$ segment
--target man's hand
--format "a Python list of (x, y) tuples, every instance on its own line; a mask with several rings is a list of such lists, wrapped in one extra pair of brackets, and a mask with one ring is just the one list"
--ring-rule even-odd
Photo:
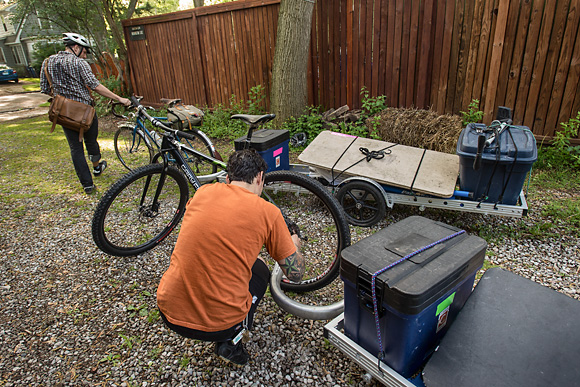
[(118, 101), (119, 102), (123, 104), (124, 106), (128, 107), (132, 104), (131, 100), (130, 100), (126, 98), (120, 97)]

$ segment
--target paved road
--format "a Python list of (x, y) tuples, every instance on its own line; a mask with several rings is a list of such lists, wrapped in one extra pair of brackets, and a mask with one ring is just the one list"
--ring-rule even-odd
[(48, 110), (48, 107), (40, 107), (38, 106), (48, 101), (48, 96), (39, 92), (24, 92), (20, 84), (4, 83), (0, 85), (0, 122), (11, 120), (31, 117), (46, 114)]

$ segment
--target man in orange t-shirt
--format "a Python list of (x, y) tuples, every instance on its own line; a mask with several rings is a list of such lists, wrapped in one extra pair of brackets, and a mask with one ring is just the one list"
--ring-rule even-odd
[(157, 293), (158, 306), (164, 321), (168, 327), (183, 336), (200, 340), (216, 342), (215, 353), (224, 359), (239, 365), (247, 364), (249, 356), (240, 339), (245, 331), (251, 329), (255, 311), (267, 288), (271, 272), (265, 263), (258, 255), (264, 245), (272, 258), (278, 262), (285, 275), (292, 281), (300, 281), (304, 272), (304, 260), (299, 251), (300, 240), (296, 234), (291, 234), (279, 209), (274, 205), (261, 198), (267, 164), (254, 149), (236, 152), (229, 158), (226, 183), (218, 183), (202, 186), (188, 202), (177, 242), (172, 254), (169, 268), (162, 277)]

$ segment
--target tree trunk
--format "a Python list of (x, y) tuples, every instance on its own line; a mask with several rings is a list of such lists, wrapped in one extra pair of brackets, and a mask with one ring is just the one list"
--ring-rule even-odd
[(204, 0), (194, 0), (194, 8), (201, 7), (205, 6), (204, 5)]
[(314, 6), (314, 0), (281, 0), (279, 14), (276, 44), (273, 62), (271, 96), (270, 95), (271, 109), (277, 116), (278, 126), (292, 116), (299, 116), (303, 114), (307, 104), (307, 69), (311, 32), (312, 14)]

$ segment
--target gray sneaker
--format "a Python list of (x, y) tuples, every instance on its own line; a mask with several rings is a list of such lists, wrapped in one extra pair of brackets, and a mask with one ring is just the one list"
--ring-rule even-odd
[(83, 187), (86, 194), (91, 194), (96, 190), (96, 186), (94, 185), (90, 185), (92, 186), (87, 186)]

